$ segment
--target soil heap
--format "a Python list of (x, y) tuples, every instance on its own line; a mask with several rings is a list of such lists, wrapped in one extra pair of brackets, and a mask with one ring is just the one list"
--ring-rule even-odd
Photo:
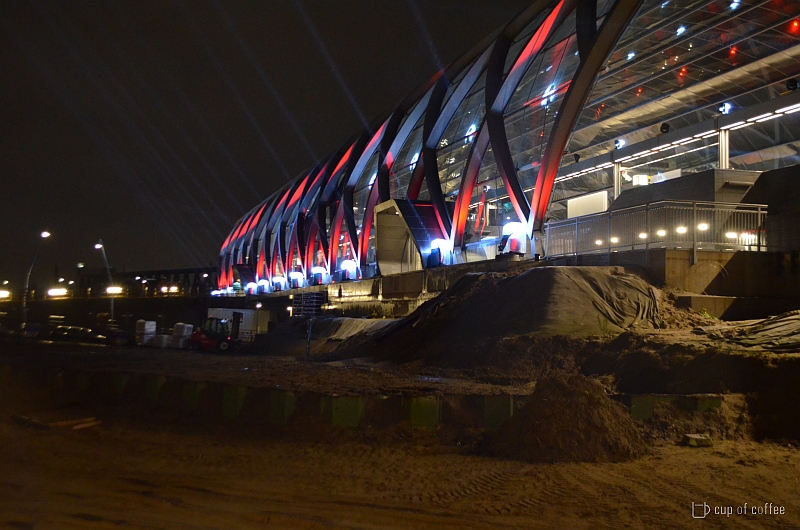
[(599, 382), (578, 374), (568, 376), (557, 375), (540, 379), (528, 403), (495, 433), (486, 439), (484, 449), (490, 455), (537, 463), (570, 462), (617, 462), (630, 460), (644, 454), (646, 448), (641, 435), (624, 406), (608, 397)]
[(420, 358), (447, 363), (447, 359), (481, 358), (491, 351), (500, 339), (520, 335), (582, 337), (617, 334), (631, 328), (651, 329), (660, 325), (658, 306), (660, 293), (641, 278), (616, 267), (535, 267), (519, 274), (485, 273), (466, 275), (439, 296), (382, 333), (375, 352), (378, 356), (401, 362)]

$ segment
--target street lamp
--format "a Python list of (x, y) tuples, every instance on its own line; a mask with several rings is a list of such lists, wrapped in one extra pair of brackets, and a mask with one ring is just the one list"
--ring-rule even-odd
[[(98, 243), (94, 247), (96, 250), (100, 250), (102, 253), (104, 261), (107, 271), (109, 282), (109, 287), (113, 287), (113, 281), (108, 260), (102, 239), (100, 239)], [(109, 295), (110, 299), (110, 319), (113, 323), (114, 317), (114, 299), (113, 294), (107, 291)]]
[(27, 301), (29, 289), (29, 285), (30, 277), (43, 241), (52, 235), (46, 231), (40, 233), (40, 239), (32, 261), (26, 276), (22, 300), (22, 319), (21, 330), (25, 331), (27, 323)]

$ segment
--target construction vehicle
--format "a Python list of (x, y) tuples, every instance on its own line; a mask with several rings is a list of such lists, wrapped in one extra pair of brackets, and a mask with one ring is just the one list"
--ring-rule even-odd
[(239, 334), (239, 329), (242, 319), (242, 314), (234, 311), (231, 319), (223, 319), (215, 317), (210, 317), (204, 320), (202, 324), (193, 333), (190, 340), (192, 349), (196, 351), (212, 351), (217, 350), (225, 352), (235, 348), (240, 343)]

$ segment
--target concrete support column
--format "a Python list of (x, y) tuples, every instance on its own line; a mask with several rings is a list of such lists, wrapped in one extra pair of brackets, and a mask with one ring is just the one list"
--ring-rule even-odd
[(620, 195), (621, 191), (621, 179), (622, 181), (621, 172), (621, 162), (615, 162), (613, 166), (613, 198), (616, 199)]
[(718, 132), (718, 169), (730, 169), (729, 152), (729, 129), (720, 129)]

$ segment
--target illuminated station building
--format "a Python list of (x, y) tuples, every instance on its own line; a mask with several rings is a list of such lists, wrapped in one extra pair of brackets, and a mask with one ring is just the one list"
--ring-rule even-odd
[(534, 258), (650, 248), (684, 248), (701, 243), (719, 250), (778, 249), (781, 243), (769, 230), (766, 209), (742, 200), (756, 181), (771, 172), (800, 185), (800, 100), (800, 3), (796, 0), (599, 0), (591, 2), (540, 0), (402, 101), (397, 107), (248, 212), (235, 225), (220, 250), (219, 293), (232, 292), (235, 286), (254, 294), (493, 259), (507, 255)]

